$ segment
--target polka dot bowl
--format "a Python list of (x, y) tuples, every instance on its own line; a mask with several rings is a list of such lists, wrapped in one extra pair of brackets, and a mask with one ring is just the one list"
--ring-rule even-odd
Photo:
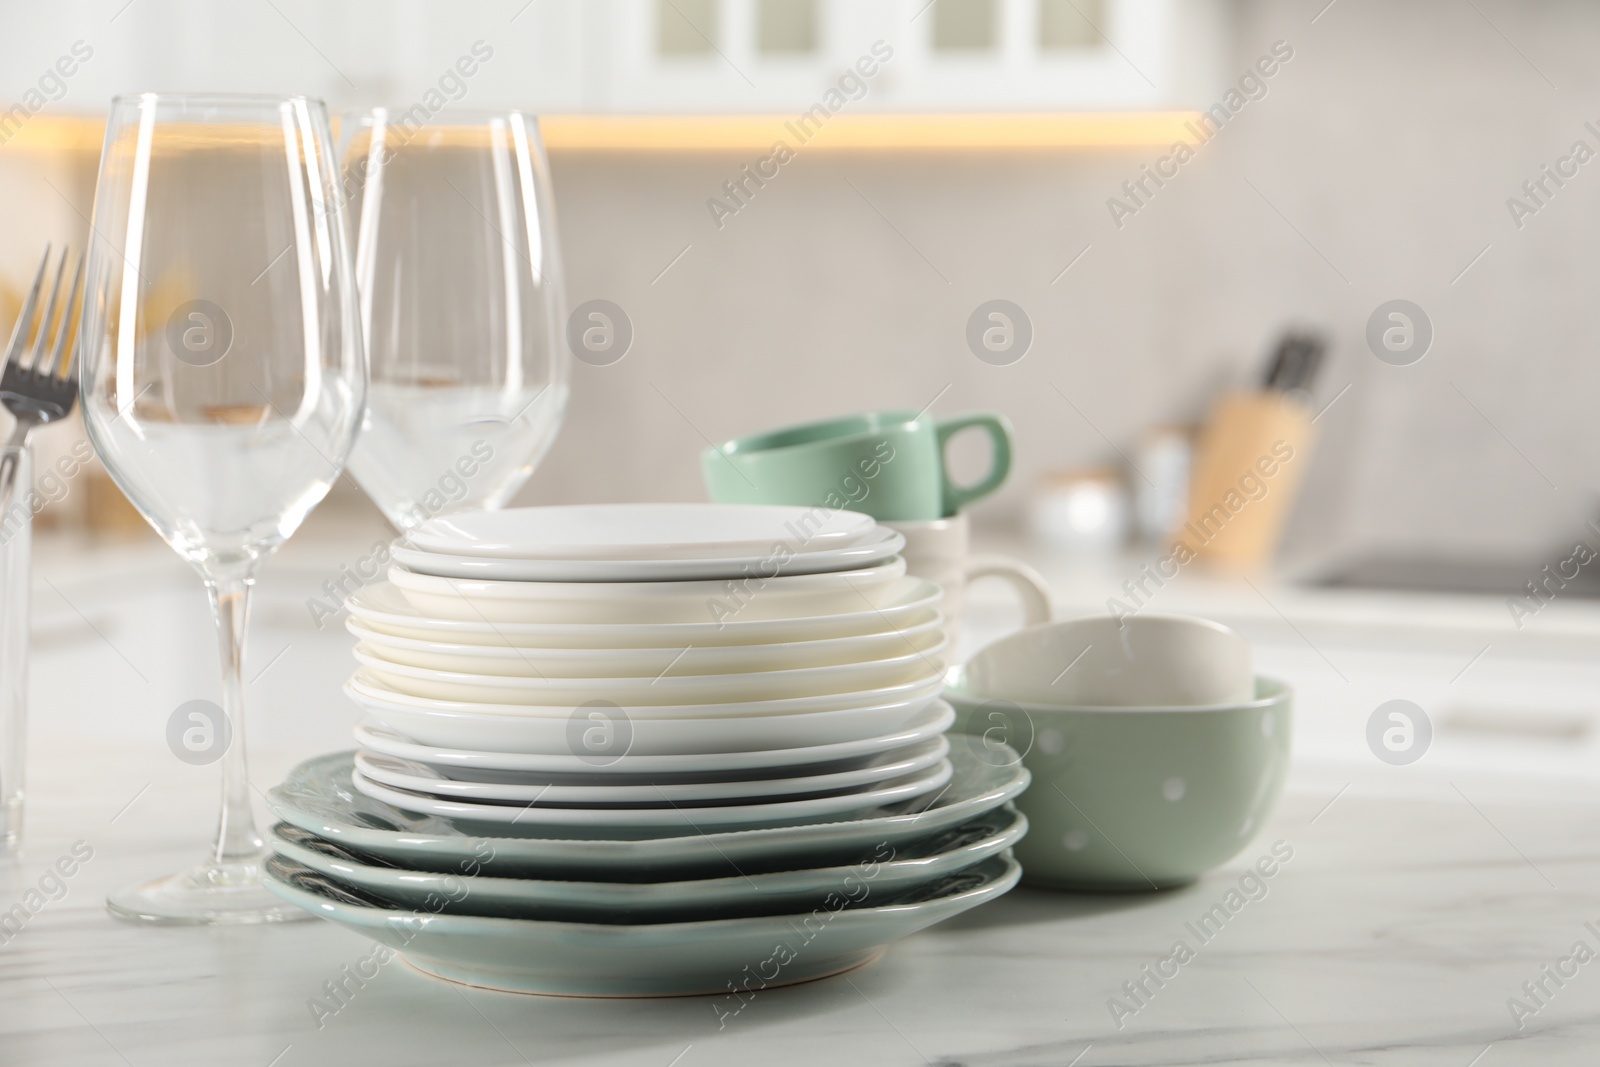
[(1257, 677), (1254, 699), (1240, 704), (1158, 708), (1088, 708), (1019, 703), (970, 693), (959, 670), (944, 694), (957, 713), (951, 743), (969, 746), (977, 755), (1011, 759), (1015, 749), (1034, 778), (1016, 804), (1029, 818), (1030, 831), (1014, 850), (1024, 869), (1023, 882), (1046, 887), (1099, 891), (1149, 891), (1187, 884), (1242, 851), (1270, 815), (1282, 789), (1289, 763), (1293, 692), (1283, 682)]

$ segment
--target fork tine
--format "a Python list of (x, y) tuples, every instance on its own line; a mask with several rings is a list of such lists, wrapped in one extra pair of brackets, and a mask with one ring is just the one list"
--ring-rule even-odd
[[(42, 367), (35, 368), (42, 374), (56, 374), (63, 378), (67, 376), (72, 363), (72, 355), (68, 348), (69, 337), (73, 335), (77, 321), (73, 314), (83, 279), (85, 253), (81, 252), (75, 268), (69, 293), (62, 314), (61, 325), (47, 363)], [(63, 261), (67, 257), (64, 250)], [(68, 353), (63, 360), (63, 352)]]
[(35, 372), (42, 372), (45, 353), (48, 345), (55, 318), (55, 314), (61, 291), (61, 284), (70, 250), (64, 246), (52, 285), (36, 334), (29, 361), (29, 368)]
[(6, 366), (17, 365), (26, 347), (26, 343), (29, 336), (50, 252), (50, 246), (47, 245), (30, 290), (13, 331), (5, 356)]

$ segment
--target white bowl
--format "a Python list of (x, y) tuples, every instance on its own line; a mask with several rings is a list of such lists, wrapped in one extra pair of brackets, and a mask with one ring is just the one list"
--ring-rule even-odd
[(411, 543), (425, 551), (512, 559), (583, 560), (698, 559), (767, 554), (780, 542), (796, 553), (845, 547), (870, 535), (876, 524), (870, 516), (854, 512), (802, 507), (692, 503), (627, 503), (529, 507), (463, 513), (425, 521), (409, 534)]
[(682, 676), (780, 670), (874, 660), (925, 648), (942, 634), (942, 618), (935, 612), (921, 621), (897, 630), (839, 638), (720, 647), (555, 649), (509, 642), (503, 645), (463, 644), (393, 635), (372, 629), (352, 617), (346, 625), (369, 653), (392, 663), (448, 671), (490, 675), (564, 677)]
[(497, 622), (657, 623), (703, 622), (715, 624), (740, 619), (770, 619), (840, 613), (872, 607), (902, 591), (906, 564), (897, 556), (885, 563), (857, 570), (729, 581), (563, 583), (466, 580), (416, 574), (398, 566), (391, 566), (387, 578), (423, 613), (439, 617)]
[(904, 683), (924, 682), (942, 677), (946, 664), (938, 657), (945, 645), (943, 634), (935, 633), (922, 639), (910, 652), (880, 660), (748, 673), (647, 677), (551, 677), (472, 674), (437, 670), (390, 662), (358, 644), (353, 652), (365, 675), (396, 692), (440, 700), (571, 706), (594, 700), (648, 706), (743, 702), (854, 693)]
[(481, 618), (462, 619), (433, 617), (414, 607), (392, 583), (381, 582), (360, 588), (346, 601), (352, 617), (371, 629), (394, 636), (467, 644), (582, 649), (619, 648), (665, 648), (675, 653), (690, 645), (699, 648), (827, 639), (887, 632), (926, 620), (937, 608), (942, 594), (937, 585), (918, 579), (902, 579), (874, 605), (860, 604), (837, 614), (759, 620), (736, 617), (720, 623), (705, 621), (674, 623), (491, 622)]
[(355, 741), (365, 750), (432, 765), (451, 776), (582, 774), (597, 779), (632, 781), (649, 776), (701, 776), (704, 780), (745, 779), (758, 775), (791, 773), (794, 768), (851, 766), (944, 733), (954, 721), (954, 711), (941, 700), (923, 706), (911, 720), (891, 732), (862, 739), (808, 747), (685, 755), (631, 755), (625, 763), (599, 765), (592, 759), (565, 753), (556, 755), (450, 748), (427, 744), (397, 732), (373, 718), (364, 718), (354, 730)]
[(1033, 626), (1017, 631), (979, 650), (965, 666), (966, 690), (980, 698), (1065, 707), (1161, 707), (1242, 704), (1253, 699), (1254, 683), (1251, 650), (1247, 642), (1225, 626), (1207, 620), (1181, 616), (1141, 615), (1120, 620), (1109, 616), (1095, 616)]
[(788, 555), (769, 552), (753, 555), (692, 559), (595, 560), (499, 558), (428, 551), (407, 546), (402, 538), (390, 549), (393, 561), (416, 573), (473, 580), (564, 582), (597, 582), (738, 579), (748, 574), (805, 574), (854, 569), (878, 564), (897, 555), (905, 544), (905, 536), (886, 527), (879, 527), (868, 537), (845, 547)]
[(665, 709), (615, 709), (610, 742), (600, 752), (587, 740), (596, 723), (585, 715), (595, 709), (550, 709), (551, 715), (507, 714), (505, 705), (472, 705), (422, 701), (389, 694), (353, 678), (345, 692), (374, 719), (424, 745), (464, 750), (575, 758), (599, 771), (612, 767), (620, 771), (631, 769), (628, 760), (635, 756), (681, 756), (690, 771), (697, 757), (707, 756), (707, 766), (717, 766), (717, 754), (766, 752), (774, 750), (850, 744), (917, 727), (943, 685), (897, 687), (894, 696), (876, 701), (847, 702), (834, 699), (776, 703), (800, 705), (782, 714), (746, 709), (711, 718), (656, 714)]

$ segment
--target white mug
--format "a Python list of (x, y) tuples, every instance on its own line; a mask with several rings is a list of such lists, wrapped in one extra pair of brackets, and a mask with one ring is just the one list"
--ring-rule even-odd
[(970, 521), (964, 512), (952, 516), (933, 520), (883, 522), (905, 536), (906, 544), (901, 553), (907, 563), (907, 574), (939, 583), (943, 591), (941, 609), (950, 650), (955, 648), (967, 583), (981, 578), (998, 577), (1008, 582), (1021, 599), (1025, 626), (1051, 621), (1052, 612), (1048, 587), (1037, 572), (1019, 561), (996, 555), (969, 555)]

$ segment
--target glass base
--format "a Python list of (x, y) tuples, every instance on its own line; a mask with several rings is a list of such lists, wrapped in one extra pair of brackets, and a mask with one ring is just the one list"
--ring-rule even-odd
[(107, 897), (107, 907), (112, 915), (126, 920), (155, 924), (247, 924), (295, 921), (314, 918), (312, 914), (276, 896), (262, 885), (259, 861), (228, 864), (204, 864), (179, 873), (122, 889)]

